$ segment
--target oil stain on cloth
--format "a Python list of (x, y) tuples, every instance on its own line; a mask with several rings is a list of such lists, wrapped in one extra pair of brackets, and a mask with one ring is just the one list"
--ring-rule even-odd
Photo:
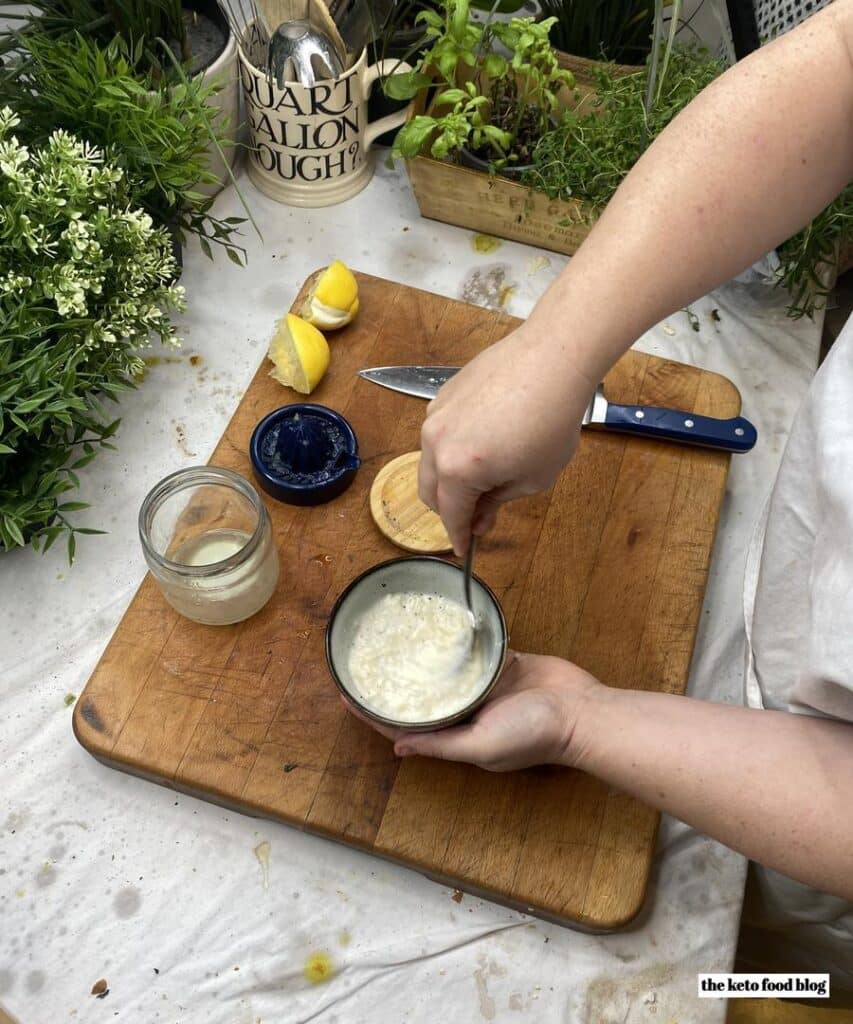
[(329, 981), (335, 975), (335, 966), (329, 954), (324, 951), (315, 951), (308, 956), (303, 971), (304, 976), (311, 984), (316, 985)]

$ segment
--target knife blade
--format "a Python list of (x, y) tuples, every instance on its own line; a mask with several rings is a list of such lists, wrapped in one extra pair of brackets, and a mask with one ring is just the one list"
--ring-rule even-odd
[[(603, 392), (603, 385), (599, 385), (582, 420), (583, 426), (650, 438), (677, 442), (739, 454), (752, 450), (757, 440), (757, 430), (750, 421), (740, 416), (728, 419), (718, 419), (680, 410), (642, 405), (619, 405), (608, 401)], [(458, 371), (460, 367), (412, 365), (376, 367), (360, 370), (359, 375), (368, 381), (401, 393), (425, 399), (433, 399), (442, 386)]]
[(392, 390), (419, 398), (430, 399), (434, 398), (438, 391), (461, 368), (444, 366), (385, 366), (359, 370), (360, 377)]

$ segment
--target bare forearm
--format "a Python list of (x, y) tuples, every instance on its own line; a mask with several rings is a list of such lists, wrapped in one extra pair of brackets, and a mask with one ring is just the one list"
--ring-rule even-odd
[(742, 61), (710, 86), (668, 126), (628, 175), (586, 242), (531, 316), (529, 324), (568, 352), (596, 380), (645, 329), (738, 273), (805, 224), (843, 189), (853, 174), (853, 0), (840, 0), (795, 30)]
[(853, 899), (853, 813), (849, 802), (853, 784), (853, 726), (810, 717), (721, 705), (663, 694), (600, 688), (583, 704), (570, 745), (572, 765), (586, 771), (693, 826), (755, 860), (817, 888)]

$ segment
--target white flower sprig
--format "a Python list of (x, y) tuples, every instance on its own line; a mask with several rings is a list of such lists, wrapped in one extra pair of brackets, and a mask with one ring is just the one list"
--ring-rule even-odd
[(74, 527), (66, 516), (84, 505), (61, 500), (61, 495), (79, 484), (76, 474), (115, 433), (119, 421), (109, 421), (103, 402), (132, 387), (142, 364), (136, 351), (155, 337), (172, 346), (180, 343), (168, 313), (184, 310), (184, 290), (174, 283), (177, 268), (169, 234), (146, 213), (130, 206), (128, 184), (121, 169), (106, 162), (101, 151), (63, 131), (55, 131), (42, 146), (26, 148), (13, 133), (19, 118), (7, 107), (0, 109), (0, 549), (29, 543), (46, 548), (62, 533), (67, 534), (69, 557), (73, 558), (76, 534), (95, 531)]
[(128, 207), (123, 171), (105, 163), (101, 151), (61, 130), (54, 131), (43, 148), (32, 154), (12, 133), (19, 120), (9, 108), (0, 109), (0, 287), (3, 300), (34, 308), (47, 299), (61, 318), (92, 319), (81, 337), (89, 347), (111, 339), (133, 339), (138, 344), (145, 343), (153, 330), (164, 342), (177, 343), (173, 325), (162, 313), (162, 309), (184, 309), (184, 289), (170, 283), (177, 269), (166, 230), (154, 226), (148, 214)]

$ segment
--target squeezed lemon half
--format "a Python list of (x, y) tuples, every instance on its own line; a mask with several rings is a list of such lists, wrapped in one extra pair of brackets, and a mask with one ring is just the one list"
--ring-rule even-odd
[(335, 260), (318, 275), (300, 311), (303, 318), (311, 324), (326, 330), (337, 329), (350, 323), (359, 311), (358, 285), (355, 277), (350, 269), (341, 261)]
[(310, 394), (323, 377), (330, 363), (330, 351), (326, 339), (316, 327), (294, 314), (288, 313), (279, 322), (269, 345), (268, 356), (274, 365), (269, 374), (276, 380), (302, 394)]

